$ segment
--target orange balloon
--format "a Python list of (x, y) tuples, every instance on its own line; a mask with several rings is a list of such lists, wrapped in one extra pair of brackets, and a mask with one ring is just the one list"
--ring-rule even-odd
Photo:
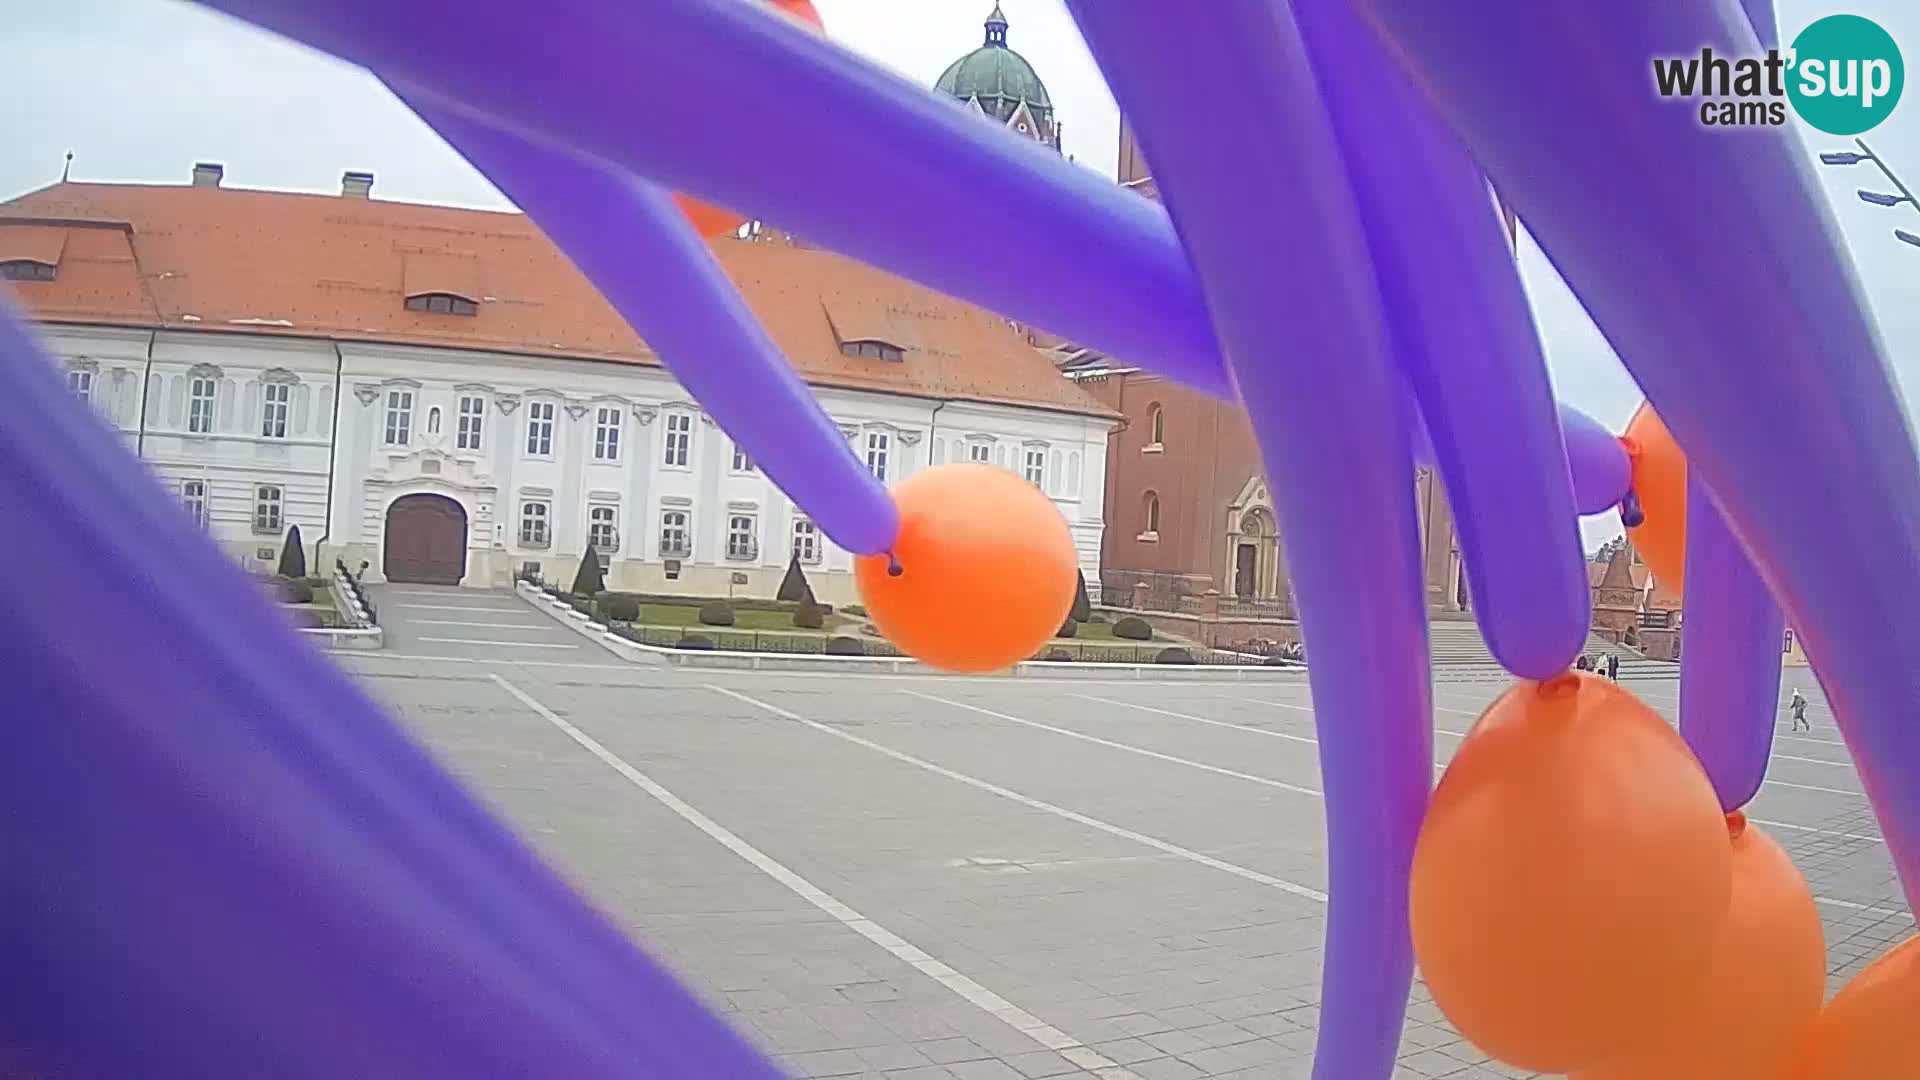
[(1732, 862), (1732, 899), (1727, 924), (1710, 957), (1705, 990), (1625, 1056), (1573, 1074), (1572, 1080), (1788, 1080), (1796, 1057), (1819, 1015), (1825, 991), (1826, 952), (1820, 916), (1804, 878), (1776, 842), (1737, 812), (1727, 816)]
[(897, 486), (892, 493), (900, 514), (900, 529), (891, 553), (901, 572), (892, 575), (888, 555), (863, 556), (856, 561), (856, 579), (865, 606), (876, 627), (899, 648), (928, 665), (955, 672), (992, 672), (1030, 658), (1063, 626), (1076, 592), (1076, 555), (1070, 528), (1060, 512), (1038, 488), (1009, 471), (982, 464), (956, 463), (921, 471)]
[(1710, 782), (1680, 737), (1662, 718), (1611, 680), (1570, 672), (1543, 683), (1521, 683), (1490, 705), (1463, 741), (1433, 795), (1416, 848), (1411, 879), (1411, 928), (1418, 961), (1436, 1003), (1468, 1039), (1496, 1058), (1525, 1069), (1553, 1074), (1591, 1066), (1628, 1049), (1621, 1040), (1681, 1008), (1704, 985), (1710, 953), (1727, 921), (1732, 863), (1724, 818)]
[[(701, 237), (710, 238), (733, 234), (747, 220), (742, 216), (675, 192), (673, 199)], [(824, 23), (810, 0), (771, 0), (771, 6), (785, 14), (799, 20), (824, 34)]]
[(1822, 1011), (1807, 1043), (1796, 1080), (1906, 1080), (1920, 1075), (1920, 1052), (1913, 1025), (1920, 999), (1920, 934), (1907, 939), (1856, 975)]
[(1629, 424), (1624, 438), (1632, 464), (1631, 483), (1645, 517), (1642, 525), (1626, 530), (1630, 540), (1660, 581), (1676, 593), (1682, 592), (1685, 560), (1687, 465), (1685, 456), (1649, 403), (1643, 403)]

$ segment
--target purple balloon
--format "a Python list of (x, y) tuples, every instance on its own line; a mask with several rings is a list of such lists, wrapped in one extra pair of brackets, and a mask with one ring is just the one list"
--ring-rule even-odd
[(1617, 436), (1591, 417), (1568, 405), (1561, 404), (1558, 410), (1576, 507), (1581, 515), (1603, 514), (1618, 505), (1629, 489), (1631, 481), (1631, 462)]
[[(1208, 295), (1216, 327), (1259, 439), (1288, 553), (1302, 625), (1315, 657), (1309, 671), (1315, 702), (1329, 837), (1329, 905), (1315, 1076), (1325, 1080), (1383, 1080), (1391, 1074), (1413, 971), (1407, 895), (1411, 858), (1431, 786), (1432, 739), (1424, 596), (1417, 554), (1404, 384), (1389, 351), (1366, 241), (1299, 36), (1281, 4), (1126, 5), (1099, 0), (1069, 0), (1069, 6), (1156, 169), (1156, 180)], [(1209, 102), (1208, 124), (1194, 124), (1191, 102)], [(1318, 257), (1273, 258), (1279, 251), (1318, 253)]]
[(708, 248), (665, 192), (602, 164), (534, 143), (421, 93), (399, 90), (399, 96), (542, 228), (657, 354), (678, 380), (770, 477), (836, 544), (859, 555), (887, 552), (899, 532), (898, 510), (889, 493), (849, 449), (844, 435), (817, 402), (758, 322)]
[(1772, 0), (1742, 0), (1742, 4), (1762, 48), (1770, 49), (1778, 46), (1778, 31), (1777, 18)]
[[(68, 392), (0, 299), (0, 506), (9, 512), (8, 557), (0, 562), (0, 651), (9, 661), (7, 751), (0, 755), (0, 1044), (8, 1065), (46, 1076), (288, 1077), (779, 1076), (776, 1070), (573, 893), (406, 738), (332, 663), (304, 642), (86, 406)], [(139, 597), (141, 619), (98, 619), (94, 614)], [(96, 677), (101, 655), (114, 657), (114, 678)]]
[[(556, 141), (669, 187), (781, 225), (883, 269), (1144, 365), (1217, 396), (1232, 397), (1201, 295), (1162, 208), (1028, 140), (1011, 138), (964, 109), (873, 65), (761, 4), (730, 0), (676, 0), (643, 7), (597, 0), (548, 0), (535, 18), (518, 6), (432, 0), (202, 0), (208, 6), (257, 23), (485, 116), (531, 139)], [(699, 102), (698, 107), (636, 107), (643, 102)], [(716, 118), (725, 118), (725, 147), (716, 144)]]
[(1450, 501), (1474, 596), (1474, 612), (1491, 653), (1506, 669), (1524, 678), (1545, 679), (1563, 672), (1583, 647), (1591, 621), (1591, 596), (1555, 401), (1515, 259), (1485, 179), (1464, 148), (1343, 0), (1296, 0), (1294, 7), (1361, 216), (1398, 364), (1419, 403)]
[(1717, 510), (1702, 480), (1690, 476), (1688, 487), (1684, 608), (1686, 615), (1679, 704), (1680, 730), (1705, 769), (1726, 811), (1738, 809), (1753, 798), (1765, 776), (1771, 751), (1780, 684), (1784, 622), (1778, 606)]
[(1920, 731), (1908, 714), (1920, 694), (1920, 627), (1906, 607), (1920, 592), (1920, 465), (1891, 371), (1840, 234), (1799, 137), (1791, 128), (1754, 128), (1731, 134), (1702, 129), (1693, 104), (1660, 100), (1650, 91), (1650, 58), (1710, 48), (1725, 55), (1751, 55), (1759, 47), (1751, 26), (1727, 5), (1676, 0), (1658, 4), (1597, 5), (1581, 0), (1512, 0), (1494, 5), (1436, 4), (1421, 0), (1359, 0), (1467, 141), (1653, 402), (1800, 635), (1819, 673), (1911, 900), (1920, 897)]

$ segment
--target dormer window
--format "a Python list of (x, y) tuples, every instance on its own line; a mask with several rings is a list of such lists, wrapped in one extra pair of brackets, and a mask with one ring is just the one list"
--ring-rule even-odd
[(900, 363), (904, 357), (904, 350), (900, 346), (878, 340), (857, 340), (841, 342), (842, 354), (850, 357), (871, 358)]
[(470, 299), (448, 293), (425, 293), (406, 297), (405, 308), (411, 311), (472, 316), (477, 315), (477, 303)]
[(0, 261), (0, 279), (19, 281), (53, 281), (56, 275), (56, 268), (53, 264), (27, 259)]

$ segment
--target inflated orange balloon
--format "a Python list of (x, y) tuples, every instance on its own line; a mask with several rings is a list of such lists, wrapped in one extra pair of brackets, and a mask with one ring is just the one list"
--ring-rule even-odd
[(1727, 816), (1732, 860), (1732, 896), (1727, 924), (1710, 957), (1705, 988), (1690, 1004), (1640, 1040), (1634, 1050), (1599, 1067), (1576, 1071), (1570, 1080), (1789, 1080), (1797, 1057), (1820, 1012), (1825, 990), (1826, 955), (1821, 920), (1805, 879), (1776, 842), (1736, 812)]
[(1660, 581), (1678, 595), (1683, 589), (1685, 553), (1687, 485), (1687, 464), (1685, 456), (1649, 403), (1643, 403), (1632, 419), (1623, 438), (1632, 465), (1631, 483), (1645, 517), (1642, 525), (1627, 530), (1628, 538)]
[[(735, 233), (745, 221), (745, 217), (675, 192), (673, 199), (701, 237), (711, 238)], [(824, 33), (824, 23), (810, 0), (770, 0), (772, 7), (809, 25), (816, 30)]]
[(896, 575), (887, 555), (863, 556), (856, 561), (856, 577), (864, 605), (877, 628), (904, 652), (931, 666), (955, 672), (992, 672), (1030, 658), (1060, 629), (1072, 608), (1077, 582), (1075, 549), (1069, 525), (1050, 500), (1036, 487), (1010, 471), (983, 464), (961, 463), (939, 466), (916, 474), (892, 490), (902, 520), (892, 552)]
[(1570, 672), (1543, 683), (1521, 683), (1490, 705), (1463, 741), (1436, 789), (1416, 846), (1411, 879), (1411, 925), (1416, 957), (1436, 1003), (1466, 1037), (1493, 1057), (1525, 1069), (1556, 1074), (1594, 1065), (1628, 1050), (1622, 1036), (1647, 1030), (1691, 1000), (1705, 982), (1709, 955), (1727, 922), (1732, 863), (1724, 819), (1712, 786), (1684, 742), (1662, 718), (1613, 681)]
[(1823, 1010), (1806, 1045), (1800, 1071), (1794, 1074), (1795, 1080), (1890, 1080), (1920, 1076), (1920, 1045), (1913, 1028), (1920, 1005), (1920, 935), (1906, 940), (1857, 974)]

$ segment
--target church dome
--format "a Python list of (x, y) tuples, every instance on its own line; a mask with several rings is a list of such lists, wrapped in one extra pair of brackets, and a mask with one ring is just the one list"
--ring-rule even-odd
[(934, 89), (963, 101), (978, 98), (988, 110), (1004, 119), (1015, 105), (1024, 102), (1034, 111), (1050, 111), (1051, 103), (1045, 86), (1029, 62), (1006, 44), (1007, 21), (997, 3), (985, 24), (986, 38), (983, 45), (952, 63), (937, 80)]

